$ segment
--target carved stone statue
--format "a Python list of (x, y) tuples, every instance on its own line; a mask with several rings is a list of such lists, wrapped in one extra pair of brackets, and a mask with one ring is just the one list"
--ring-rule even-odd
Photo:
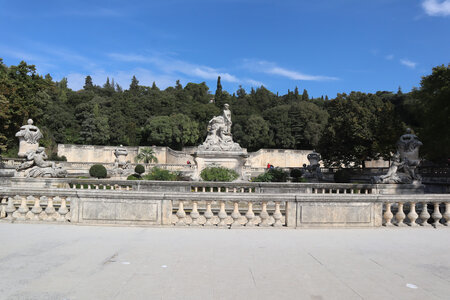
[(57, 167), (54, 162), (46, 162), (45, 160), (48, 158), (45, 152), (45, 147), (39, 147), (34, 151), (28, 151), (26, 157), (27, 161), (23, 162), (23, 163), (15, 169), (18, 171), (25, 171), (25, 176), (34, 178), (39, 177), (67, 177), (67, 171), (61, 167)]
[(231, 131), (231, 127), (232, 123), (231, 118), (231, 112), (229, 109), (229, 105), (225, 103), (223, 112), (221, 116), (216, 116), (211, 119), (208, 124), (207, 128), (208, 134), (206, 138), (204, 143), (198, 147), (199, 150), (204, 151), (242, 151), (242, 149), (237, 143), (233, 142)]
[[(133, 171), (130, 165), (130, 161), (126, 161), (125, 159), (128, 154), (128, 153), (127, 149), (123, 147), (123, 145), (118, 146), (113, 152), (115, 156), (114, 165), (113, 169), (109, 170), (108, 171), (109, 175), (112, 176), (127, 176), (133, 174)], [(122, 159), (120, 158), (123, 157)]]
[(39, 128), (33, 125), (33, 120), (29, 119), (26, 125), (21, 126), (20, 131), (15, 134), (19, 139), (19, 150), (18, 157), (26, 157), (28, 151), (36, 151), (39, 146), (38, 142), (43, 136)]
[(421, 176), (416, 173), (416, 167), (420, 164), (419, 149), (422, 145), (417, 136), (413, 134), (410, 128), (407, 128), (406, 133), (400, 137), (397, 143), (397, 153), (393, 155), (393, 160), (387, 174), (374, 177), (373, 180), (376, 183), (401, 183), (405, 184), (416, 183), (421, 183)]
[(306, 156), (309, 162), (309, 166), (306, 166), (306, 164), (303, 165), (303, 173), (302, 177), (314, 181), (318, 181), (322, 179), (323, 178), (323, 174), (321, 173), (320, 166), (320, 162), (321, 158), (320, 154), (314, 151)]

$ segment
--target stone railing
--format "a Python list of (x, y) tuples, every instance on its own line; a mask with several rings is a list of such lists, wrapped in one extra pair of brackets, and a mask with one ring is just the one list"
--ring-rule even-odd
[(17, 220), (18, 221), (42, 221), (49, 222), (53, 221), (62, 222), (70, 222), (71, 217), (70, 206), (70, 197), (62, 195), (61, 196), (39, 196), (40, 192), (34, 195), (26, 194), (18, 194), (14, 196), (3, 194), (0, 204), (0, 219), (3, 219), (11, 221)]
[(385, 201), (383, 209), (383, 226), (396, 226), (403, 227), (408, 225), (412, 227), (419, 226), (432, 226), (437, 227), (449, 224), (450, 218), (450, 195), (435, 195), (428, 197), (431, 195), (421, 195), (417, 197), (399, 197), (388, 199)]
[(24, 187), (0, 187), (0, 219), (10, 221), (40, 221), (45, 222), (54, 221), (90, 224), (121, 224), (171, 226), (240, 227), (283, 227), (294, 228), (317, 227), (374, 227), (395, 225), (399, 227), (407, 225), (412, 227), (432, 225), (436, 227), (449, 224), (450, 210), (450, 194), (407, 194), (403, 195), (387, 194), (375, 186), (370, 193), (333, 192), (329, 193), (310, 193), (314, 190), (319, 190), (323, 187), (298, 189), (293, 193), (288, 186), (284, 192), (273, 193), (274, 187), (259, 187), (251, 192), (240, 192), (238, 187), (222, 191), (198, 192), (199, 183), (188, 183), (187, 190), (170, 191), (169, 186), (159, 187), (155, 185), (140, 190), (112, 189), (89, 189)]

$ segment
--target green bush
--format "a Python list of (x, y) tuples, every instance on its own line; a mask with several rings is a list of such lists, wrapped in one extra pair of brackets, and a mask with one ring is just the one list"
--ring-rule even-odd
[(290, 170), (290, 177), (292, 177), (292, 182), (304, 182), (304, 178), (302, 178), (303, 172), (303, 170), (299, 168), (294, 168)]
[(180, 177), (179, 173), (166, 170), (157, 167), (153, 167), (149, 173), (149, 174), (142, 176), (146, 180), (150, 180), (169, 181), (177, 181), (181, 178)]
[(288, 173), (284, 171), (280, 168), (271, 168), (264, 173), (252, 179), (253, 182), (287, 182)]
[(238, 173), (233, 170), (222, 167), (208, 167), (204, 169), (203, 169), (201, 173), (200, 174), (201, 178), (205, 181), (214, 181), (229, 182), (235, 180), (239, 177)]
[(349, 183), (351, 178), (352, 173), (351, 170), (345, 169), (338, 169), (334, 174), (334, 181), (337, 183)]
[(138, 174), (132, 174), (134, 175), (129, 175), (127, 178), (127, 180), (142, 180), (142, 177), (141, 176), (137, 177), (139, 176), (135, 176)]
[(107, 176), (107, 172), (106, 168), (103, 165), (97, 164), (90, 167), (92, 168), (89, 169), (89, 173), (91, 177), (102, 178), (106, 178)]
[(143, 165), (139, 164), (137, 166), (136, 164), (135, 170), (134, 168), (135, 173), (140, 175), (144, 173), (145, 171), (145, 167)]
[(48, 159), (48, 160), (53, 161), (67, 161), (67, 159), (64, 155), (62, 156), (58, 156), (57, 153), (51, 153), (51, 154)]

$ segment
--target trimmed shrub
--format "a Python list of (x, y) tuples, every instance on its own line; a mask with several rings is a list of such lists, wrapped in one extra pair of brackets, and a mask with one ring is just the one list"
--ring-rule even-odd
[(351, 178), (352, 173), (350, 170), (346, 169), (338, 169), (334, 174), (334, 181), (337, 183), (349, 183)]
[(90, 167), (92, 168), (89, 169), (89, 173), (91, 177), (102, 178), (106, 178), (107, 176), (107, 172), (106, 168), (103, 165), (97, 164)]
[(287, 182), (288, 173), (284, 171), (280, 168), (271, 168), (264, 173), (252, 179), (253, 182)]
[(139, 164), (137, 166), (136, 164), (135, 170), (134, 168), (135, 173), (140, 175), (144, 173), (145, 171), (145, 167), (143, 165)]
[(239, 176), (238, 173), (233, 170), (222, 167), (208, 167), (204, 169), (203, 169), (199, 176), (205, 181), (215, 181), (228, 182), (236, 180)]
[(292, 177), (292, 182), (302, 182), (304, 181), (302, 177), (303, 173), (303, 170), (299, 168), (294, 168), (290, 170), (290, 177)]
[(140, 175), (139, 177), (135, 176), (138, 174), (132, 174), (134, 175), (129, 175), (127, 178), (127, 180), (142, 180), (142, 178)]
[(146, 180), (150, 180), (169, 181), (177, 181), (181, 178), (180, 177), (179, 173), (166, 170), (157, 167), (153, 167), (149, 173), (149, 174), (142, 176)]

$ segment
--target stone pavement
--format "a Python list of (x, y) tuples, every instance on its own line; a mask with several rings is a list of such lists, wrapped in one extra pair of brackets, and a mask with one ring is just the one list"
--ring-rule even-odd
[(49, 224), (18, 224), (0, 223), (0, 299), (247, 299), (450, 299), (450, 228), (433, 229), (419, 228), (336, 229), (232, 229), (108, 227)]

